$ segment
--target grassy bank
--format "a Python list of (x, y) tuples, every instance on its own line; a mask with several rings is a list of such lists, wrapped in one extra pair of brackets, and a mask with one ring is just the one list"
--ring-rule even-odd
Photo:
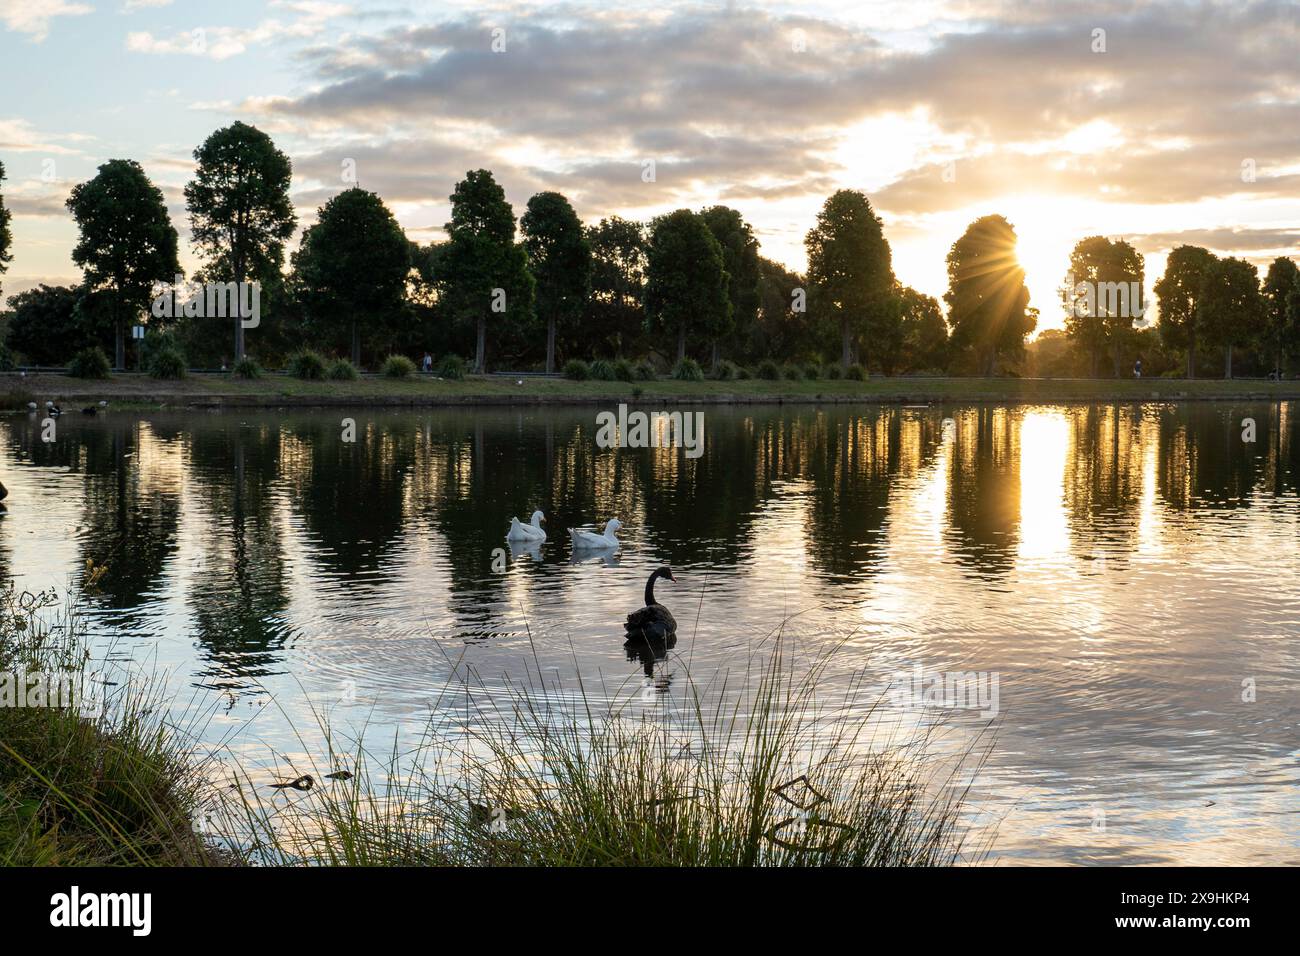
[[(6, 594), (0, 612), (0, 670), (71, 674), (82, 694), (114, 688), (93, 707), (0, 706), (0, 865), (297, 865), (604, 866), (940, 866), (971, 860), (959, 822), (965, 793), (954, 776), (936, 780), (923, 740), (896, 745), (868, 739), (856, 681), (832, 694), (824, 686), (825, 657), (798, 672), (781, 654), (779, 640), (730, 705), (708, 704), (689, 686), (667, 721), (662, 697), (631, 693), (618, 703), (597, 706), (582, 690), (539, 683), (490, 696), (490, 706), (454, 739), (430, 729), (417, 750), (376, 762), (360, 747), (337, 753), (326, 727), (318, 761), (276, 768), (284, 780), (299, 779), (299, 788), (273, 788), (262, 770), (200, 756), (170, 724), (155, 687), (127, 672), (106, 683), (86, 673), (93, 666), (78, 633), (76, 616), (53, 597)], [(486, 689), (459, 672), (444, 690), (456, 698)], [(201, 817), (205, 836), (193, 832)]]
[(474, 404), (609, 403), (636, 401), (723, 403), (821, 403), (854, 402), (917, 403), (944, 402), (1009, 402), (1032, 403), (1099, 401), (1270, 400), (1300, 399), (1300, 381), (1274, 382), (1256, 380), (940, 378), (876, 377), (866, 380), (750, 380), (688, 382), (666, 379), (631, 383), (532, 377), (521, 379), (474, 375), (455, 382), (416, 376), (403, 381), (368, 375), (354, 381), (305, 381), (282, 375), (267, 375), (251, 381), (216, 373), (196, 374), (180, 381), (160, 381), (141, 374), (119, 374), (103, 381), (73, 379), (65, 375), (4, 373), (0, 378), (0, 406), (23, 410), (30, 400), (43, 407), (46, 399), (70, 407), (106, 400), (117, 407), (417, 406)]

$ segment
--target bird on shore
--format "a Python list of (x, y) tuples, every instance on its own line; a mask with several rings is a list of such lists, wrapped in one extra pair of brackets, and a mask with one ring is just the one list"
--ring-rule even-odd
[(545, 530), (541, 528), (541, 523), (545, 522), (544, 513), (538, 510), (531, 515), (531, 524), (527, 525), (520, 523), (517, 517), (512, 517), (509, 531), (506, 540), (512, 542), (544, 542), (547, 538)]
[(570, 529), (571, 541), (575, 550), (610, 550), (619, 548), (619, 542), (615, 534), (623, 526), (616, 516), (605, 523), (602, 535), (581, 529)]
[(46, 411), (49, 416), (55, 418), (59, 417), (62, 413), (61, 409), (51, 401), (47, 400), (45, 404)]
[(655, 582), (661, 577), (676, 583), (672, 570), (667, 565), (657, 569), (649, 576), (645, 588), (645, 606), (627, 616), (625, 628), (629, 640), (640, 639), (648, 641), (665, 641), (676, 634), (676, 621), (668, 609), (656, 601), (654, 593)]

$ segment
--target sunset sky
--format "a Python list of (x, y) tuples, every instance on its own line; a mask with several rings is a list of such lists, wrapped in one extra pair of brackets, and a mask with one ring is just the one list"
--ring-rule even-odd
[[(937, 297), (946, 286), (944, 255), (968, 222), (985, 213), (1003, 213), (1015, 226), (1041, 328), (1063, 324), (1057, 292), (1073, 242), (1092, 233), (1128, 238), (1146, 255), (1148, 290), (1172, 245), (1190, 242), (1257, 262), (1300, 251), (1300, 13), (1294, 3), (1086, 3), (980, 0), (837, 3), (450, 3), (287, 0), (0, 0), (0, 156), (10, 177), (2, 189), (14, 216), (15, 258), (2, 281), (5, 295), (79, 277), (69, 258), (76, 232), (63, 204), (69, 189), (109, 158), (135, 158), (165, 191), (190, 264), (182, 189), (192, 170), (192, 150), (213, 130), (238, 118), (267, 130), (292, 159), (300, 226), (310, 225), (320, 204), (344, 187), (344, 162), (354, 161), (359, 184), (385, 198), (412, 240), (439, 238), (453, 184), (470, 168), (492, 168), (519, 215), (530, 194), (550, 188), (564, 192), (588, 222), (613, 213), (641, 219), (682, 206), (733, 205), (755, 226), (764, 255), (803, 269), (803, 237), (826, 195), (843, 186), (864, 190), (882, 217), (899, 279)], [(655, 162), (655, 182), (641, 179), (645, 160)]]

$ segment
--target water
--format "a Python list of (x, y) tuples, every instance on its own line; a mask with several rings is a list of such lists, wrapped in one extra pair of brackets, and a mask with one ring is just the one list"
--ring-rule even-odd
[[(1005, 863), (1300, 864), (1300, 577), (1300, 417), (1292, 403), (1164, 405), (705, 408), (706, 452), (696, 460), (670, 449), (597, 450), (594, 409), (255, 411), (65, 415), (48, 445), (35, 415), (0, 419), (9, 513), (0, 520), (0, 572), (33, 589), (80, 580), (87, 559), (108, 564), (89, 617), (99, 651), (166, 676), (178, 715), (202, 714), (195, 731), (255, 768), (301, 754), (317, 718), (389, 746), (415, 737), (429, 718), (452, 725), (475, 714), (448, 687), (470, 667), (488, 700), (540, 672), (603, 700), (642, 695), (645, 665), (623, 651), (621, 619), (640, 604), (648, 571), (669, 562), (680, 581), (656, 592), (678, 617), (680, 641), (654, 678), (659, 687), (744, 673), (784, 619), (787, 643), (807, 658), (830, 653), (832, 679), (857, 671), (881, 691), (913, 668), (998, 675), (998, 713), (944, 712), (959, 747), (991, 741), (989, 763), (975, 781), (973, 816), (1000, 821), (991, 859)], [(574, 562), (565, 529), (617, 516), (625, 526), (615, 559)], [(551, 539), (535, 554), (501, 552), (510, 516), (544, 510)], [(356, 419), (356, 443), (343, 442), (343, 416)], [(1242, 442), (1242, 418), (1256, 421), (1256, 442)]]

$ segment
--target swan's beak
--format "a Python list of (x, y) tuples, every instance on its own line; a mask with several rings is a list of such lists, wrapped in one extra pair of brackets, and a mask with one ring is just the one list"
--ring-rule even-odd
[(546, 519), (547, 520), (544, 516), (540, 518), (540, 522), (542, 523), (546, 523)]

